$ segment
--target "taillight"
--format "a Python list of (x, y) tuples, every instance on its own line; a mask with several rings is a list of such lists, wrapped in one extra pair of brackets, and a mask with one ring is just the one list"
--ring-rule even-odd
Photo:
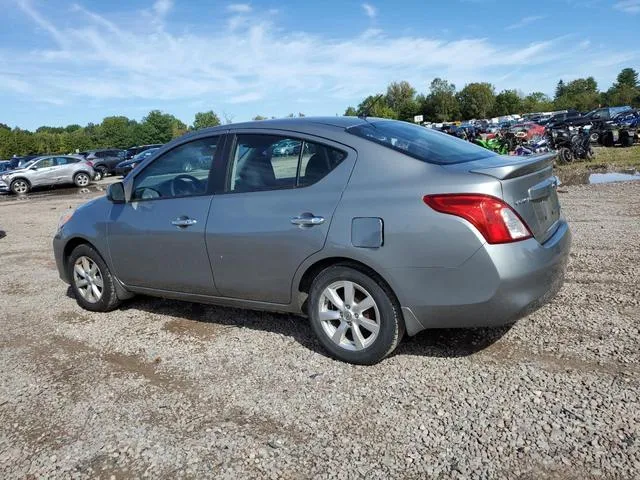
[(503, 201), (493, 196), (478, 194), (442, 194), (438, 195), (425, 195), (422, 200), (430, 207), (439, 212), (461, 217), (473, 224), (490, 244), (496, 244), (513, 242), (531, 238), (531, 233), (523, 221), (515, 211)]
[(87, 164), (91, 167), (93, 167), (93, 162), (91, 161), (86, 161)]

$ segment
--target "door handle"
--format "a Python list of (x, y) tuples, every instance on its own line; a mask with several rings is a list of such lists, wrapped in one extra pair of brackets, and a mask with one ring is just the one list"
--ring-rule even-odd
[(321, 224), (325, 222), (325, 218), (321, 216), (315, 216), (311, 214), (307, 215), (303, 215), (291, 218), (291, 223), (298, 226), (303, 227), (309, 227)]
[(197, 224), (197, 220), (186, 217), (179, 217), (171, 222), (172, 225), (183, 228)]

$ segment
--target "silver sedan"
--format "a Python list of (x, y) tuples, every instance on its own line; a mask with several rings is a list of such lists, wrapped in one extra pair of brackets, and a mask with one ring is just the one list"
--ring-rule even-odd
[[(62, 219), (53, 246), (60, 277), (70, 284), (80, 306), (91, 311), (109, 311), (136, 294), (306, 315), (325, 350), (340, 360), (362, 364), (376, 363), (392, 352), (405, 333), (411, 336), (424, 329), (505, 325), (514, 322), (548, 301), (561, 285), (571, 243), (569, 226), (561, 214), (553, 171), (554, 154), (525, 157), (501, 156), (460, 139), (408, 123), (373, 118), (333, 117), (262, 121), (200, 130), (172, 142), (135, 167), (123, 182), (111, 184), (104, 198), (95, 199)], [(274, 155), (274, 150), (285, 143), (294, 146), (284, 154)]]

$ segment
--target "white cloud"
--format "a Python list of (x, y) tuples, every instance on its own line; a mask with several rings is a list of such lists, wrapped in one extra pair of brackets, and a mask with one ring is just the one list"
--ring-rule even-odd
[(231, 4), (227, 6), (227, 11), (234, 13), (248, 13), (252, 11), (252, 9), (251, 5), (247, 4)]
[(505, 26), (505, 30), (512, 30), (522, 28), (528, 25), (537, 21), (539, 21), (546, 18), (545, 16), (541, 16), (538, 15), (534, 16), (528, 16), (523, 18), (519, 21), (513, 24), (506, 27)]
[[(552, 89), (558, 77), (553, 78), (560, 68), (597, 76), (600, 68), (608, 75), (614, 66), (593, 67), (592, 62), (603, 54), (596, 49), (586, 50), (569, 37), (528, 43), (495, 43), (485, 38), (470, 38), (448, 41), (419, 34), (413, 35), (371, 30), (339, 37), (284, 29), (271, 17), (256, 15), (252, 22), (247, 22), (248, 15), (235, 12), (217, 20), (220, 27), (194, 32), (169, 23), (159, 30), (141, 22), (123, 28), (113, 19), (78, 6), (58, 24), (46, 17), (27, 0), (16, 3), (36, 27), (48, 33), (55, 42), (45, 39), (39, 49), (0, 45), (0, 74), (11, 73), (0, 78), (0, 92), (21, 93), (24, 98), (36, 102), (49, 98), (71, 105), (80, 105), (92, 100), (163, 103), (175, 101), (187, 104), (204, 98), (224, 105), (271, 101), (285, 104), (296, 98), (315, 98), (319, 112), (330, 99), (352, 103), (373, 92), (383, 90), (389, 81), (407, 79), (423, 92), (432, 77), (442, 76), (460, 86), (474, 80), (495, 82), (497, 88), (544, 89), (539, 83), (541, 77)], [(638, 53), (623, 50), (606, 63), (626, 62)]]
[(640, 13), (640, 0), (622, 0), (614, 4), (614, 8), (627, 13), (635, 14)]
[(173, 6), (173, 0), (156, 0), (153, 6), (153, 10), (158, 17), (163, 17), (170, 11)]
[(377, 15), (377, 8), (372, 5), (368, 3), (363, 3), (362, 6), (367, 16), (372, 19), (376, 17)]

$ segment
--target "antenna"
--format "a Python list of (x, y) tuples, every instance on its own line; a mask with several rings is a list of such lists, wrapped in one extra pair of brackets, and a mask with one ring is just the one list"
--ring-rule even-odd
[(368, 117), (370, 113), (373, 108), (384, 96), (383, 94), (379, 94), (372, 100), (370, 102), (365, 108), (364, 110), (358, 117), (366, 120), (366, 117)]

